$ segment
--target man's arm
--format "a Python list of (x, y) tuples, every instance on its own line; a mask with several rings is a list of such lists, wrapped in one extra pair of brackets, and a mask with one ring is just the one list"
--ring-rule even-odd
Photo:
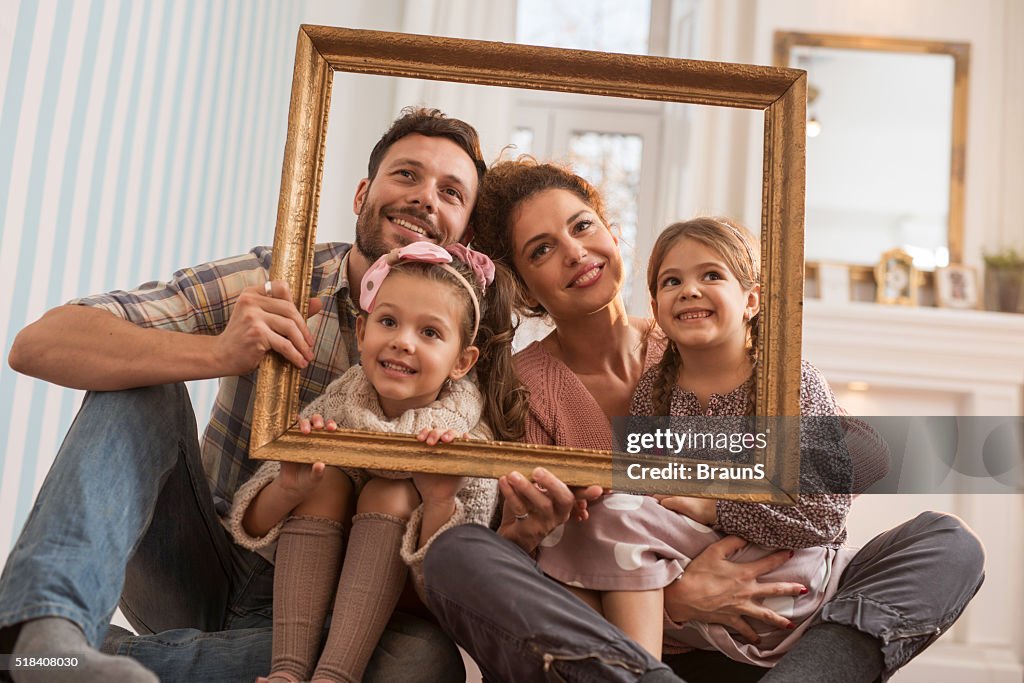
[[(240, 294), (225, 329), (218, 335), (192, 334), (141, 326), (119, 318), (106, 310), (77, 305), (60, 306), (48, 312), (39, 320), (23, 329), (17, 336), (10, 352), (9, 363), (15, 371), (72, 388), (94, 390), (116, 390), (174, 382), (244, 374), (256, 368), (267, 352), (273, 348), (299, 367), (305, 367), (312, 358), (312, 338), (304, 321), (292, 303), (287, 285), (282, 281), (275, 281), (272, 297), (266, 296), (262, 287), (246, 287)], [(319, 311), (319, 300), (311, 300), (310, 316)]]
[(18, 372), (71, 388), (93, 390), (117, 390), (218, 376), (217, 351), (218, 338), (142, 327), (117, 317), (106, 310), (77, 305), (63, 305), (52, 310), (17, 334), (9, 356), (10, 366)]

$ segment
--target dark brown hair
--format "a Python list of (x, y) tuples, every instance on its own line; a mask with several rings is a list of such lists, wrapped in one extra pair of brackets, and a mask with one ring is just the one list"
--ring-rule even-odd
[[(523, 439), (528, 408), (528, 394), (515, 373), (512, 358), (512, 340), (515, 332), (512, 323), (512, 300), (514, 284), (507, 267), (496, 263), (494, 281), (481, 292), (471, 268), (455, 256), (449, 265), (465, 278), (472, 287), (479, 303), (481, 319), (474, 344), (481, 350), (475, 368), (477, 382), (484, 399), (483, 418), (498, 440), (517, 441)], [(392, 268), (392, 272), (404, 272), (446, 284), (463, 305), (460, 329), (462, 350), (470, 345), (474, 323), (475, 310), (468, 291), (449, 270), (427, 263), (411, 261), (401, 261)]]
[(399, 140), (409, 135), (417, 134), (429, 137), (443, 137), (449, 139), (463, 149), (473, 162), (478, 174), (478, 179), (482, 180), (487, 170), (482, 153), (478, 134), (474, 127), (459, 119), (448, 117), (438, 109), (419, 107), (406, 107), (376, 144), (369, 155), (367, 177), (371, 182), (375, 177), (382, 161), (390, 147)]
[(516, 286), (513, 299), (513, 306), (516, 312), (525, 316), (540, 316), (546, 313), (541, 306), (530, 307), (526, 302), (527, 287), (514, 267), (512, 226), (521, 204), (540, 192), (552, 189), (566, 190), (576, 195), (590, 207), (605, 226), (609, 226), (601, 196), (596, 189), (585, 179), (558, 165), (538, 162), (534, 157), (522, 156), (515, 160), (498, 162), (490, 168), (482, 181), (470, 223), (474, 231), (473, 246), (496, 261), (506, 264), (511, 272)]
[[(659, 236), (652, 250), (647, 271), (647, 283), (652, 300), (657, 296), (660, 269), (667, 254), (680, 240), (688, 238), (701, 243), (719, 254), (729, 270), (746, 292), (760, 281), (760, 259), (759, 242), (749, 230), (740, 224), (725, 218), (698, 217), (687, 221), (674, 223), (666, 228)], [(672, 387), (676, 384), (682, 368), (682, 361), (675, 344), (670, 341), (662, 358), (657, 366), (657, 373), (652, 392), (652, 415), (670, 415)], [(752, 363), (756, 363), (759, 342), (760, 312), (748, 321), (747, 349)], [(754, 407), (753, 386), (752, 382), (747, 399), (747, 414), (752, 416)]]

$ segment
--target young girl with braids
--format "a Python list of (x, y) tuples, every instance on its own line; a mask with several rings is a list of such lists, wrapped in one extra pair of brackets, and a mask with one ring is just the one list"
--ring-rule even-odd
[[(236, 495), (229, 522), (237, 542), (276, 560), (271, 681), (359, 681), (395, 606), (410, 566), (416, 587), (422, 593), (421, 559), (436, 534), (460, 523), (489, 523), (496, 505), (497, 487), (493, 480), (330, 467), (268, 461)], [(511, 371), (511, 318), (506, 279), (486, 256), (457, 244), (443, 248), (427, 242), (416, 242), (382, 256), (363, 276), (356, 330), (361, 362), (332, 383), (300, 416), (300, 430), (349, 428), (412, 434), (431, 445), (459, 437), (482, 439), (519, 437), (510, 426), (525, 408)], [(319, 645), (331, 598), (336, 592), (331, 627), (321, 655)], [(351, 519), (351, 529), (342, 564), (343, 530)]]
[[(810, 625), (821, 606), (834, 594), (840, 575), (854, 552), (842, 547), (850, 498), (850, 463), (837, 420), (806, 421), (801, 432), (801, 503), (792, 507), (684, 497), (653, 497), (614, 493), (590, 504), (590, 520), (585, 524), (569, 522), (541, 543), (539, 564), (545, 572), (573, 588), (578, 595), (655, 655), (698, 649), (716, 649), (738, 661), (771, 667)], [(633, 415), (706, 416), (716, 432), (724, 429), (714, 417), (752, 415), (760, 297), (758, 243), (745, 228), (722, 219), (699, 218), (669, 226), (657, 240), (649, 262), (648, 281), (655, 319), (669, 342), (660, 361), (641, 376), (630, 409)], [(699, 623), (680, 624), (663, 617), (663, 588), (681, 576), (690, 560), (727, 534), (740, 536), (751, 543), (731, 558), (738, 563), (757, 560), (785, 548), (793, 556), (785, 565), (761, 577), (761, 581), (792, 582), (805, 586), (800, 596), (767, 598), (764, 605), (790, 620), (784, 629), (753, 621), (758, 640), (748, 643), (722, 625)], [(802, 416), (833, 416), (840, 412), (830, 388), (818, 371), (805, 361), (802, 365), (800, 406)]]

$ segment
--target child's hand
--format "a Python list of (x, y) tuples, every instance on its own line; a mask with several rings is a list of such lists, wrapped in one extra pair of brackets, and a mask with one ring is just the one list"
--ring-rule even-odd
[(717, 523), (717, 499), (705, 498), (698, 498), (683, 496), (654, 495), (663, 507), (685, 515), (700, 523), (711, 526)]
[(309, 434), (313, 429), (329, 431), (337, 431), (337, 423), (332, 419), (324, 420), (323, 416), (319, 414), (315, 414), (309, 418), (300, 417), (299, 422), (300, 431), (304, 434)]
[(304, 500), (320, 483), (323, 479), (326, 466), (322, 461), (314, 464), (281, 461), (280, 466), (280, 472), (275, 482), (283, 492), (297, 500)]
[(417, 435), (418, 440), (424, 442), (428, 445), (435, 445), (439, 442), (448, 443), (452, 442), (455, 438), (468, 438), (468, 433), (459, 434), (456, 430), (452, 429), (443, 430), (438, 428), (430, 428), (424, 427)]
[(420, 494), (422, 502), (426, 506), (452, 502), (467, 482), (467, 478), (455, 475), (420, 473), (412, 473), (413, 482)]

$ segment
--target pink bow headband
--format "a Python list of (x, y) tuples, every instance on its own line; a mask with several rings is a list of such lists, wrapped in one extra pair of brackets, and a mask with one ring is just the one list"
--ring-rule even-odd
[(368, 313), (372, 312), (377, 294), (381, 285), (393, 266), (404, 260), (418, 262), (437, 264), (452, 274), (467, 290), (473, 303), (475, 316), (471, 342), (475, 339), (480, 323), (480, 306), (475, 290), (466, 278), (448, 264), (456, 257), (470, 267), (477, 285), (482, 291), (493, 282), (495, 270), (493, 262), (486, 255), (468, 248), (461, 244), (453, 244), (443, 248), (430, 242), (418, 241), (403, 247), (394, 249), (379, 258), (367, 271), (362, 279), (359, 302), (361, 308)]

